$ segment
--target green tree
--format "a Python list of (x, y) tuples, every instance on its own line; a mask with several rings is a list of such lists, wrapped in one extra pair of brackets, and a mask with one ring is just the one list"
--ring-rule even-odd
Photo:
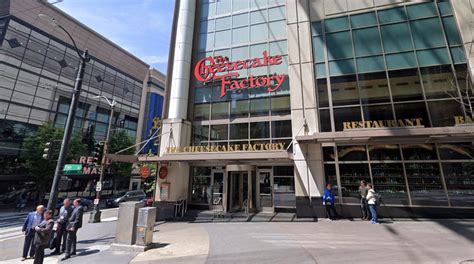
[[(125, 130), (119, 130), (110, 137), (108, 147), (108, 153), (113, 154), (119, 151), (131, 146), (135, 144), (131, 137), (128, 136)], [(130, 176), (133, 164), (121, 162), (112, 162), (110, 168), (114, 176), (119, 179)], [(132, 148), (120, 153), (120, 154), (125, 155), (133, 155), (135, 151), (135, 148)]]
[[(38, 201), (41, 202), (46, 192), (51, 185), (54, 174), (60, 147), (60, 142), (56, 142), (54, 143), (52, 160), (44, 160), (42, 157), (45, 146), (46, 143), (55, 140), (61, 141), (63, 136), (64, 130), (59, 128), (55, 128), (51, 123), (46, 123), (38, 128), (37, 132), (25, 138), (24, 143), (25, 148), (28, 152), (26, 163), (27, 168), (37, 184), (38, 196)], [(77, 158), (78, 156), (86, 154), (86, 147), (82, 142), (82, 134), (80, 133), (74, 135), (70, 143), (66, 158), (66, 162), (70, 162), (72, 160)]]

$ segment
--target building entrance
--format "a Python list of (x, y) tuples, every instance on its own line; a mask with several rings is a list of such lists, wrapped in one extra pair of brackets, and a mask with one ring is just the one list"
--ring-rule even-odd
[(247, 211), (249, 207), (249, 181), (248, 172), (229, 172), (228, 175), (228, 204), (229, 212)]

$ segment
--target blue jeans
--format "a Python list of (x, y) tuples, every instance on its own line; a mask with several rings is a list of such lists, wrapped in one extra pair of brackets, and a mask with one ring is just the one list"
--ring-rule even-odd
[(368, 204), (370, 212), (371, 212), (372, 218), (372, 222), (378, 223), (376, 222), (378, 222), (377, 213), (377, 209), (375, 204)]

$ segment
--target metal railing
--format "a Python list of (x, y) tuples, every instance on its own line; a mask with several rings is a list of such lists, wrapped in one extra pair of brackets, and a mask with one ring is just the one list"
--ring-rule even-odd
[(178, 217), (179, 215), (182, 219), (184, 216), (184, 215), (187, 211), (187, 201), (186, 199), (182, 199), (177, 201), (176, 202), (174, 206), (174, 217)]

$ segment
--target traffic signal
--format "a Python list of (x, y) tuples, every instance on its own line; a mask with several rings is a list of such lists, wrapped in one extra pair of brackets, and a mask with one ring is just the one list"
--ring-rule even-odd
[(51, 141), (46, 143), (45, 144), (45, 149), (44, 147), (42, 158), (46, 160), (51, 160), (53, 151), (53, 141)]
[(94, 160), (97, 165), (101, 164), (103, 156), (105, 142), (101, 141), (95, 145), (93, 153)]

